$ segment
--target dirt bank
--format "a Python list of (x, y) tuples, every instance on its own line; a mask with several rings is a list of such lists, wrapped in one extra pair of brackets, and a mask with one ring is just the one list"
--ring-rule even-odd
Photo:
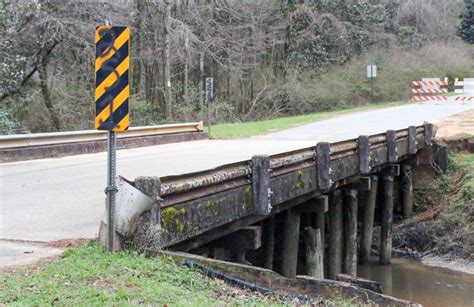
[(402, 221), (394, 226), (393, 237), (393, 245), (395, 254), (419, 259), (428, 265), (448, 268), (474, 274), (474, 154), (468, 152), (466, 147), (468, 140), (474, 136), (474, 110), (470, 110), (436, 122), (438, 129), (436, 139), (447, 144), (449, 153), (448, 158), (448, 172), (441, 176), (430, 175), (429, 167), (425, 170), (420, 170), (423, 174), (423, 183), (415, 183), (415, 214), (409, 219)]

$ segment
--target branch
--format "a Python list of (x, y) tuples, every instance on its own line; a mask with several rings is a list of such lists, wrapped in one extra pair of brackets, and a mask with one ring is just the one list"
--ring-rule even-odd
[[(12, 96), (18, 93), (23, 86), (27, 83), (38, 69), (38, 61), (36, 61), (33, 68), (24, 78), (21, 83), (19, 87), (15, 90), (10, 91), (3, 94), (0, 99), (0, 102), (7, 98)], [(55, 41), (51, 47), (46, 51), (45, 56), (49, 56), (49, 55), (57, 45), (60, 41)]]

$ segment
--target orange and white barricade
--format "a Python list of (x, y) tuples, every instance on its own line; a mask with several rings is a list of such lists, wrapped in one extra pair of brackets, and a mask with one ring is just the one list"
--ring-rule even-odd
[(474, 102), (474, 78), (466, 78), (465, 77), (463, 81), (461, 81), (460, 82), (458, 78), (455, 79), (454, 88), (455, 86), (454, 92), (458, 95), (455, 97), (455, 101), (460, 101), (463, 103)]
[(448, 99), (446, 95), (445, 95), (448, 91), (448, 80), (446, 77), (443, 82), (438, 78), (424, 78), (420, 81), (412, 81), (412, 101), (418, 101), (422, 103), (428, 101), (434, 101), (438, 104), (442, 101), (447, 101)]

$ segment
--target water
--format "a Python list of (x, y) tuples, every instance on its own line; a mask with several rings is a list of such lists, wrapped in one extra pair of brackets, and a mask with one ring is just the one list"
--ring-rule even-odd
[(374, 263), (365, 265), (358, 265), (358, 276), (377, 281), (383, 284), (385, 294), (405, 299), (416, 302), (428, 307), (453, 307), (474, 306), (474, 275), (450, 270), (446, 269), (427, 266), (418, 261), (397, 258), (392, 260), (392, 264), (385, 266), (379, 265)]

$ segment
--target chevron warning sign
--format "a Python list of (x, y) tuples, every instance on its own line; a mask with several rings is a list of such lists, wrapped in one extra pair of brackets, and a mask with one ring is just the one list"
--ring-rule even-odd
[(130, 59), (129, 55), (130, 45), (130, 31), (128, 27), (120, 26), (100, 26), (96, 28), (95, 38), (96, 44), (96, 56), (95, 69), (96, 73), (95, 102), (95, 128), (99, 130), (122, 131), (127, 130), (129, 126), (129, 73)]

